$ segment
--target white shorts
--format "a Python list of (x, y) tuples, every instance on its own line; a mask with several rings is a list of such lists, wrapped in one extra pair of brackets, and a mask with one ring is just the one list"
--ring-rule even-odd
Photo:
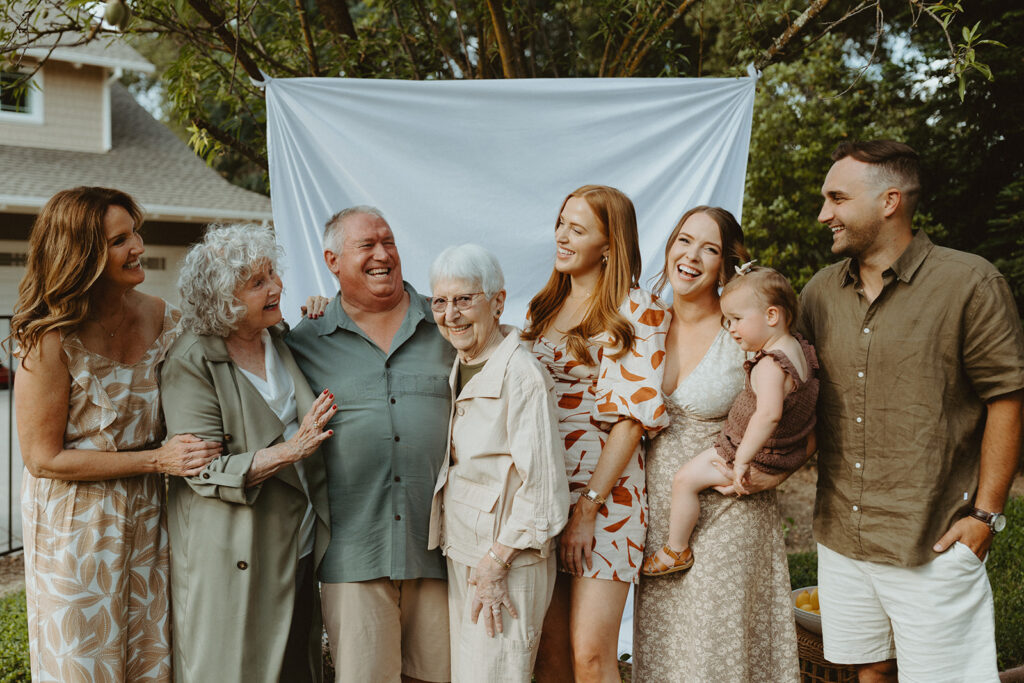
[(998, 682), (996, 659), (992, 594), (983, 562), (966, 546), (958, 542), (953, 547), (923, 566), (907, 568), (851, 559), (818, 544), (818, 575), (825, 658), (838, 664), (866, 664), (896, 658), (900, 682)]

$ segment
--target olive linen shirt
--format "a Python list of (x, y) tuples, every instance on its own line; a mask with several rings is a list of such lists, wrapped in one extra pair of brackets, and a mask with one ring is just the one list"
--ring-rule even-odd
[(906, 567), (919, 566), (936, 557), (932, 547), (973, 501), (978, 487), (981, 439), (986, 415), (985, 401), (1024, 388), (1024, 337), (1010, 288), (995, 267), (979, 256), (936, 246), (919, 230), (905, 250), (883, 275), (883, 289), (872, 303), (863, 294), (857, 264), (849, 259), (827, 267), (814, 276), (801, 293), (799, 329), (816, 348), (820, 361), (817, 439), (819, 472), (813, 529), (818, 542), (850, 558)]
[(409, 283), (403, 283), (411, 299), (408, 311), (386, 354), (346, 314), (337, 296), (329, 303), (322, 318), (302, 320), (285, 338), (298, 364), (315, 391), (327, 388), (333, 392), (339, 410), (326, 427), (335, 433), (321, 445), (326, 465), (332, 538), (320, 567), (320, 580), (329, 583), (354, 582), (387, 577), (393, 580), (446, 577), (445, 561), (439, 551), (426, 549), (433, 488), (445, 457), (451, 399), (448, 379), (456, 353), (439, 333), (428, 304)]

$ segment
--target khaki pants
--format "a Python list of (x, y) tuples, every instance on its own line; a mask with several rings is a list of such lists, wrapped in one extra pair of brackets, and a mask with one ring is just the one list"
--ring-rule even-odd
[(324, 583), (321, 587), (324, 620), (328, 635), (338, 683), (397, 683), (403, 675), (426, 681), (444, 682), (450, 680), (450, 661), (446, 582), (439, 579), (392, 580), (384, 578), (369, 581), (348, 583)]
[(508, 589), (511, 600), (519, 615), (517, 619), (511, 618), (506, 609), (502, 609), (503, 633), (495, 633), (493, 638), (487, 636), (482, 617), (475, 625), (471, 620), (472, 597), (476, 588), (467, 583), (472, 568), (448, 558), (448, 600), (451, 631), (452, 683), (489, 683), (502, 682), (529, 683), (536, 658), (543, 621), (552, 596), (557, 572), (554, 554), (534, 564), (513, 567), (508, 574)]

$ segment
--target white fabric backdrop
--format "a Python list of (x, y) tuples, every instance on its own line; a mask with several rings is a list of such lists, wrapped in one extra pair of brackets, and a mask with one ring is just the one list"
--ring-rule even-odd
[(728, 79), (540, 79), (465, 81), (406, 81), (314, 78), (270, 79), (266, 86), (269, 166), (275, 228), (286, 253), (283, 310), (293, 324), (306, 294), (335, 295), (338, 285), (323, 263), (321, 237), (324, 222), (336, 211), (355, 204), (372, 204), (383, 210), (396, 236), (405, 278), (424, 294), (429, 293), (427, 274), (431, 261), (445, 246), (474, 241), (497, 253), (505, 273), (509, 297), (504, 322), (521, 325), (528, 301), (545, 282), (554, 264), (553, 231), (561, 199), (576, 187), (589, 183), (614, 185), (631, 197), (637, 209), (645, 282), (662, 267), (664, 242), (682, 212), (697, 204), (721, 205), (740, 217), (756, 78)]

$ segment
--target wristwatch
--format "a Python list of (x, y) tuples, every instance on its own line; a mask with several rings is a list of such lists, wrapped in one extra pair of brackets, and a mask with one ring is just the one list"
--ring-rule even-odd
[(580, 490), (580, 496), (589, 500), (599, 507), (605, 503), (606, 498), (588, 487)]
[(972, 506), (968, 515), (987, 524), (993, 534), (997, 534), (1005, 528), (1007, 520), (1003, 513), (991, 512), (985, 511)]

